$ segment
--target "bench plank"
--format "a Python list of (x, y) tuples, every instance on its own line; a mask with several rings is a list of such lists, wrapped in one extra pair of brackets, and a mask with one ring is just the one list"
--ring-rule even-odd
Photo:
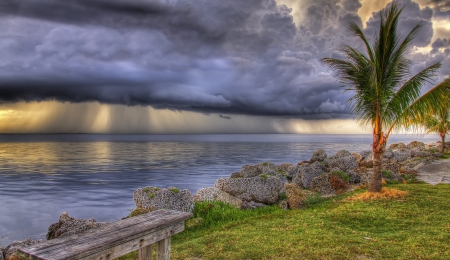
[(139, 260), (152, 260), (152, 253), (153, 245), (147, 245), (149, 246), (142, 247), (140, 248), (138, 253), (139, 257)]
[(182, 212), (170, 210), (158, 210), (146, 214), (112, 223), (107, 226), (62, 238), (54, 239), (19, 249), (19, 251), (33, 259), (64, 259), (69, 260), (74, 259), (112, 259), (147, 246), (171, 236), (184, 230), (184, 221), (192, 217), (192, 213)]

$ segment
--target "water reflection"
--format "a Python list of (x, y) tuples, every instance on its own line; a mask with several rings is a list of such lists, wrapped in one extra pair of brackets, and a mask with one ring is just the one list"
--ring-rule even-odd
[[(18, 136), (8, 135), (0, 137), (0, 245), (6, 245), (13, 240), (29, 237), (42, 238), (50, 224), (57, 221), (61, 212), (66, 211), (72, 216), (79, 218), (95, 218), (100, 221), (108, 221), (117, 220), (129, 213), (128, 209), (133, 208), (132, 193), (137, 188), (149, 185), (164, 187), (175, 186), (195, 192), (201, 188), (213, 185), (216, 179), (228, 176), (246, 164), (253, 164), (265, 161), (271, 161), (277, 164), (287, 162), (295, 164), (300, 161), (309, 159), (313, 151), (320, 148), (326, 150), (328, 154), (333, 154), (338, 150), (359, 151), (370, 148), (370, 136), (343, 136), (329, 135), (323, 136), (269, 135), (143, 136), (73, 135), (27, 135)], [(438, 140), (433, 136), (422, 137), (412, 136), (394, 136), (393, 142), (417, 139), (427, 142)]]

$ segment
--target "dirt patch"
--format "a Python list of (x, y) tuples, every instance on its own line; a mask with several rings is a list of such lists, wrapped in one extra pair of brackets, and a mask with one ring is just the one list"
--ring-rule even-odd
[(443, 183), (450, 184), (450, 159), (445, 159), (443, 160), (438, 160), (431, 163), (432, 164), (425, 165), (421, 167), (417, 170), (417, 179), (421, 180), (432, 185), (436, 185), (440, 183)]

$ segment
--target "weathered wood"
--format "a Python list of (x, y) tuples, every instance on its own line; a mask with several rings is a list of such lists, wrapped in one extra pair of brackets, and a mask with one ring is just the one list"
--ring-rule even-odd
[(145, 246), (140, 248), (138, 253), (139, 257), (139, 260), (152, 260), (152, 243), (151, 245)]
[(84, 259), (113, 259), (128, 253), (150, 245), (169, 237), (184, 230), (184, 220), (193, 217), (191, 213), (182, 212), (170, 210), (158, 210), (146, 214), (113, 223), (107, 226), (62, 238), (54, 239), (19, 249), (19, 251), (32, 259), (63, 259), (67, 260)]
[(170, 258), (170, 252), (171, 238), (169, 237), (158, 242), (157, 260), (169, 260)]

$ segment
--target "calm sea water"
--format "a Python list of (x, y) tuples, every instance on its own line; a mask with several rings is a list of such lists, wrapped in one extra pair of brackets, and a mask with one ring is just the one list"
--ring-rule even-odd
[[(133, 207), (132, 192), (138, 188), (150, 185), (162, 187), (173, 186), (190, 190), (193, 194), (201, 188), (214, 185), (216, 179), (226, 177), (246, 164), (254, 164), (265, 161), (269, 161), (279, 164), (285, 162), (295, 164), (303, 160), (308, 160), (315, 149), (324, 149), (330, 156), (339, 150), (344, 149), (354, 152), (370, 149), (371, 135), (0, 135), (0, 245), (5, 246), (14, 240), (45, 238), (46, 230), (52, 223), (57, 222), (61, 213), (65, 211), (71, 216), (78, 218), (94, 218), (98, 221), (114, 221), (126, 216)], [(397, 135), (390, 138), (390, 143), (417, 140), (428, 143), (439, 140), (438, 136)]]

